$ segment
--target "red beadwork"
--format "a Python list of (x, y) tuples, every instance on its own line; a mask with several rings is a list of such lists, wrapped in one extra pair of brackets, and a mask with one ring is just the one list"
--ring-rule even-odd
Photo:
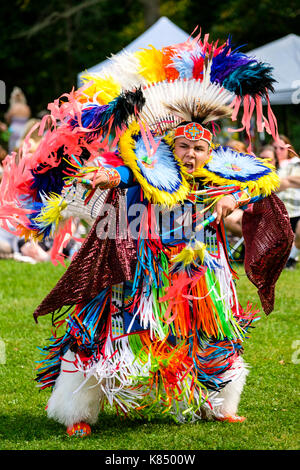
[(203, 140), (208, 141), (206, 142), (211, 143), (212, 135), (209, 130), (205, 128), (200, 124), (195, 122), (192, 122), (185, 125), (180, 126), (175, 129), (175, 138), (181, 137), (185, 137), (187, 139), (192, 141)]

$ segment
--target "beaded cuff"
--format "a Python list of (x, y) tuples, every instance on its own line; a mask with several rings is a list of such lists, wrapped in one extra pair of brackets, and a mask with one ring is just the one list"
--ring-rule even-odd
[(242, 206), (246, 205), (250, 202), (251, 198), (246, 190), (239, 190), (241, 191), (237, 191), (229, 195), (233, 197), (236, 203), (236, 208), (240, 208)]
[(98, 173), (102, 173), (106, 176), (107, 180), (106, 182), (100, 184), (99, 187), (102, 189), (108, 189), (116, 187), (120, 184), (121, 180), (121, 178), (119, 172), (114, 168), (108, 168), (103, 167), (99, 168)]

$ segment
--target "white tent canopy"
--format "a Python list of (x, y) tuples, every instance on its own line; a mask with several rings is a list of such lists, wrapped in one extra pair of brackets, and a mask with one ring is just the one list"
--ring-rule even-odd
[(257, 59), (267, 63), (273, 67), (273, 72), (274, 78), (278, 81), (274, 85), (275, 92), (270, 94), (270, 101), (272, 105), (293, 104), (300, 104), (300, 36), (293, 34), (289, 34), (289, 35), (246, 53), (249, 56), (253, 56)]
[[(117, 55), (125, 51), (128, 52), (134, 52), (142, 48), (145, 48), (151, 45), (158, 49), (174, 44), (183, 42), (188, 39), (189, 35), (173, 23), (166, 17), (161, 17), (160, 19), (136, 39), (118, 53)], [(88, 73), (98, 73), (108, 63), (108, 59), (92, 67), (87, 70)], [(81, 74), (78, 75), (78, 86), (81, 86)]]

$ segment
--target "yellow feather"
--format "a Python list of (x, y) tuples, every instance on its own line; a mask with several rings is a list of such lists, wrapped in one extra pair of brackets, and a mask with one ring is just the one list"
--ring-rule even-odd
[(120, 84), (115, 81), (111, 76), (103, 77), (97, 77), (93, 75), (86, 73), (81, 76), (81, 78), (84, 83), (93, 82), (89, 87), (84, 90), (80, 96), (79, 101), (83, 102), (88, 101), (88, 99), (92, 100), (96, 97), (97, 102), (102, 105), (110, 102), (121, 93), (121, 88)]
[(33, 219), (44, 228), (49, 225), (54, 224), (54, 228), (56, 228), (61, 220), (62, 219), (61, 212), (65, 209), (67, 205), (66, 201), (62, 199), (60, 195), (54, 193), (50, 193), (47, 197), (47, 203), (42, 209), (39, 215)]
[(174, 257), (172, 258), (172, 262), (175, 263), (183, 263), (184, 265), (185, 266), (190, 264), (199, 257), (202, 265), (204, 258), (206, 247), (204, 243), (197, 241), (195, 241), (195, 246), (193, 247), (189, 245), (181, 250), (181, 252)]
[(150, 45), (151, 49), (144, 49), (133, 54), (138, 58), (140, 66), (138, 72), (146, 79), (148, 83), (159, 82), (165, 80), (166, 76), (164, 67), (163, 62), (163, 52), (157, 49)]

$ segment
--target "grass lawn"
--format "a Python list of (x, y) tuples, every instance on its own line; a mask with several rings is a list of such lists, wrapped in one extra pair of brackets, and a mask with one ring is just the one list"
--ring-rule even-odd
[[(31, 314), (38, 304), (55, 284), (65, 269), (48, 264), (28, 265), (9, 260), (0, 260), (0, 350), (0, 421), (0, 450), (105, 450), (275, 450), (299, 450), (299, 403), (297, 392), (299, 381), (300, 356), (299, 301), (300, 270), (283, 272), (277, 284), (275, 309), (268, 318), (261, 312), (261, 319), (251, 331), (251, 338), (246, 342), (244, 358), (251, 366), (238, 413), (248, 418), (244, 423), (199, 422), (195, 424), (178, 425), (164, 416), (157, 416), (152, 422), (121, 420), (108, 407), (93, 428), (93, 433), (88, 439), (73, 439), (68, 437), (63, 426), (47, 418), (45, 408), (50, 391), (39, 391), (34, 380), (34, 362), (41, 359), (37, 347), (45, 345), (51, 331), (50, 316), (42, 317), (36, 325)], [(250, 283), (241, 266), (238, 270), (240, 277), (238, 289), (243, 306), (249, 300), (260, 306), (256, 290)]]

